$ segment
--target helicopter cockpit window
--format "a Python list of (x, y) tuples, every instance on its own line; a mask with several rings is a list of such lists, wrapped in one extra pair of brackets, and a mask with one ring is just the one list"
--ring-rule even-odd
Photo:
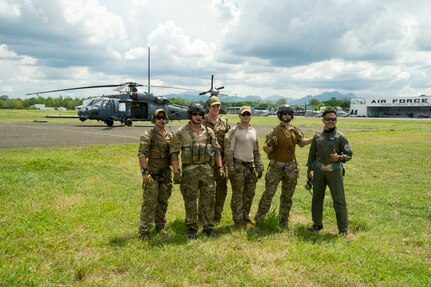
[(163, 104), (164, 102), (164, 101), (163, 97), (159, 96), (155, 96), (155, 100), (154, 100), (156, 104)]
[(99, 107), (102, 106), (102, 105), (104, 101), (103, 99), (97, 99), (93, 102), (93, 106)]

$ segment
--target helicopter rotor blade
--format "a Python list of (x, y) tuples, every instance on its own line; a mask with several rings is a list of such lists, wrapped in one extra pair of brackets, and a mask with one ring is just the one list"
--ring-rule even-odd
[(31, 93), (25, 94), (28, 95), (34, 95), (48, 93), (58, 92), (62, 91), (77, 90), (84, 89), (101, 88), (113, 87), (117, 87), (120, 85), (96, 85), (94, 86), (87, 86), (81, 87), (69, 88), (53, 90), (45, 91)]

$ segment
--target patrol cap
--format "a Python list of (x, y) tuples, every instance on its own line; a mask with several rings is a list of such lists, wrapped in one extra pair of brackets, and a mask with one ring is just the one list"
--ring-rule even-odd
[(217, 105), (217, 104), (221, 105), (221, 103), (218, 98), (217, 96), (211, 96), (208, 100), (208, 105), (210, 106)]
[(250, 106), (242, 106), (240, 109), (240, 113), (239, 111), (240, 115), (241, 115), (246, 112), (250, 112), (248, 113), (252, 114), (252, 111)]
[(164, 109), (156, 109), (153, 114), (151, 121), (153, 123), (155, 123), (155, 118), (161, 113), (163, 113), (165, 115), (167, 123), (168, 122), (169, 122), (168, 116), (167, 115)]
[(166, 111), (165, 113), (164, 109), (156, 109), (154, 113), (154, 116), (156, 116), (160, 113), (164, 113), (166, 116)]

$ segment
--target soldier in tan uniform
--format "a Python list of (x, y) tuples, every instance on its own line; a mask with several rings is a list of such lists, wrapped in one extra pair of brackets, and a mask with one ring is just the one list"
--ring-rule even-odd
[[(214, 134), (213, 130), (202, 125), (202, 121), (204, 116), (204, 110), (201, 104), (192, 104), (188, 109), (187, 113), (190, 120), (188, 124), (182, 127), (176, 131), (173, 137), (171, 147), (171, 159), (174, 172), (174, 183), (180, 184), (180, 189), (184, 200), (186, 215), (185, 224), (188, 229), (187, 236), (190, 239), (196, 239), (198, 230), (198, 217), (202, 223), (203, 227), (202, 233), (211, 236), (215, 235), (213, 222), (214, 214), (215, 185), (213, 165), (218, 168), (220, 177), (224, 177), (224, 171), (220, 154), (220, 147)], [(179, 163), (179, 154), (181, 153), (182, 170), (180, 172)]]
[[(223, 117), (219, 115), (221, 107), (221, 104), (217, 96), (211, 96), (208, 100), (208, 114), (206, 114), (203, 120), (203, 125), (212, 129), (214, 132), (220, 146), (221, 155), (223, 164), (224, 164), (224, 138), (226, 134), (230, 128), (227, 118)], [(214, 222), (220, 222), (221, 219), (225, 201), (227, 194), (227, 179), (225, 176), (221, 177), (218, 169), (215, 165), (214, 172), (214, 176), (216, 183), (215, 203), (214, 212)], [(225, 169), (227, 168), (223, 165)]]
[(250, 124), (251, 118), (251, 108), (247, 106), (241, 107), (239, 116), (240, 122), (230, 130), (225, 137), (225, 160), (227, 165), (232, 188), (232, 193), (231, 206), (233, 219), (235, 228), (245, 228), (247, 223), (254, 224), (254, 220), (250, 216), (251, 207), (255, 192), (257, 181), (261, 178), (263, 171), (263, 164), (261, 158), (256, 131)]
[(290, 211), (292, 204), (292, 199), (297, 182), (298, 174), (298, 164), (296, 160), (295, 151), (296, 144), (302, 147), (311, 143), (311, 139), (305, 140), (302, 131), (290, 123), (294, 117), (294, 113), (293, 109), (286, 105), (281, 105), (277, 111), (277, 115), (281, 123), (271, 130), (267, 136), (263, 148), (268, 155), (270, 162), (265, 178), (265, 190), (260, 200), (258, 210), (255, 219), (257, 226), (261, 225), (271, 206), (271, 204), (279, 183), (282, 182), (279, 211), (279, 222), (282, 227), (288, 227), (288, 223)]
[(166, 234), (167, 230), (165, 229), (168, 200), (171, 196), (172, 184), (170, 165), (169, 149), (172, 136), (171, 132), (166, 130), (165, 125), (169, 122), (164, 109), (158, 109), (153, 113), (152, 122), (155, 128), (145, 131), (141, 137), (138, 154), (140, 167), (143, 178), (143, 201), (141, 211), (139, 232), (141, 240), (148, 240), (150, 237), (150, 232), (153, 222), (155, 222), (157, 232), (161, 234)]

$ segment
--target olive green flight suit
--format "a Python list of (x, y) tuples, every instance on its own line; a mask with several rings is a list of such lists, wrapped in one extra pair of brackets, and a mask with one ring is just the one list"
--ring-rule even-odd
[[(347, 231), (348, 225), (348, 218), (343, 179), (344, 173), (344, 169), (343, 164), (351, 159), (353, 153), (346, 137), (341, 132), (337, 132), (335, 128), (333, 132), (328, 133), (324, 131), (315, 134), (311, 143), (307, 166), (313, 170), (313, 187), (312, 210), (312, 217), (314, 225), (323, 226), (322, 220), (323, 214), (323, 208), (326, 186), (330, 186), (329, 187), (333, 201), (333, 205), (336, 215), (337, 223), (339, 232)], [(330, 156), (334, 149), (338, 154), (343, 156), (341, 162), (332, 162)]]

